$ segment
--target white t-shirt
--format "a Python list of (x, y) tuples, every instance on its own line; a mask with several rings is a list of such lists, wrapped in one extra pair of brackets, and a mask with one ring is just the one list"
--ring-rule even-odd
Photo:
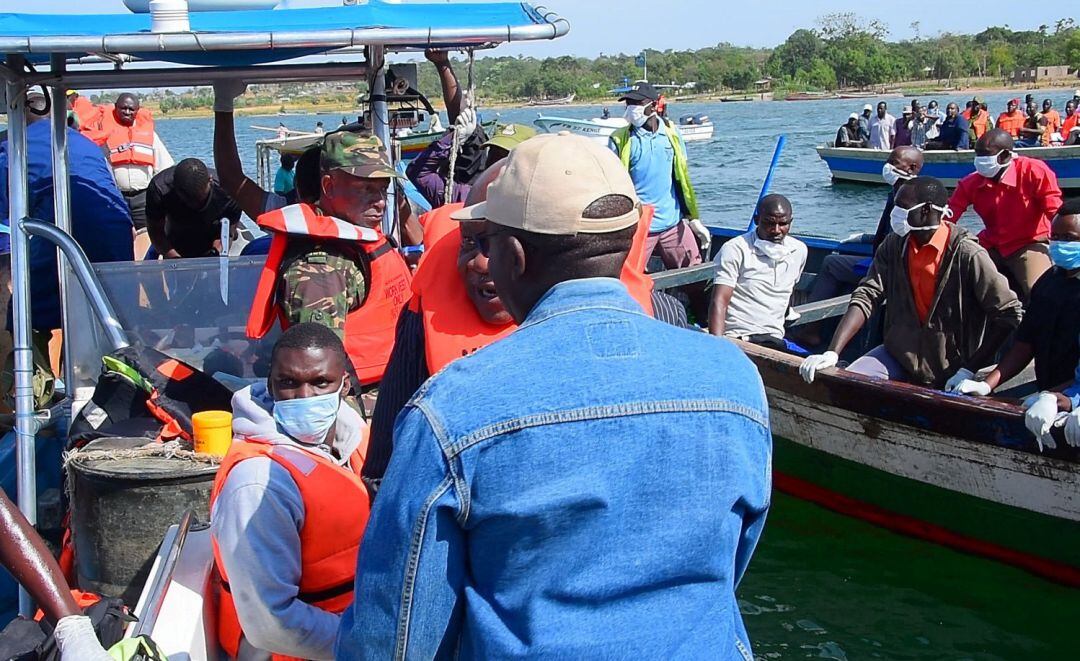
[(782, 256), (776, 259), (768, 256), (755, 244), (757, 240), (756, 231), (752, 230), (725, 243), (715, 258), (718, 268), (713, 284), (731, 286), (734, 290), (727, 310), (725, 336), (743, 338), (753, 335), (768, 335), (778, 338), (784, 338), (784, 324), (792, 293), (800, 278), (806, 262), (808, 250), (805, 244), (789, 234), (780, 245)]

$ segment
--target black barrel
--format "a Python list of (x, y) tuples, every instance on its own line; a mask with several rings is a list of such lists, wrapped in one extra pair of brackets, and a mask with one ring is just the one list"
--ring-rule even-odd
[[(104, 438), (92, 442), (73, 455), (68, 464), (68, 478), (71, 482), (71, 527), (74, 541), (77, 576), (80, 589), (123, 599), (129, 606), (134, 607), (146, 582), (156, 553), (169, 526), (178, 523), (184, 512), (190, 508), (201, 521), (209, 521), (209, 498), (217, 465), (186, 458), (145, 455), (124, 458), (121, 452), (147, 444), (146, 438)], [(98, 450), (116, 454), (111, 457), (102, 457)]]

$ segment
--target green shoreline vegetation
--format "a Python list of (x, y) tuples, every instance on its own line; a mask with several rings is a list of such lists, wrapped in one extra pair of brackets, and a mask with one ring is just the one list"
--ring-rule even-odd
[[(646, 50), (649, 78), (653, 83), (672, 82), (687, 86), (672, 96), (705, 99), (754, 91), (754, 81), (769, 79), (772, 92), (779, 98), (790, 91), (885, 90), (902, 86), (905, 92), (968, 88), (1009, 87), (1013, 70), (1065, 65), (1080, 70), (1080, 29), (1071, 17), (1028, 31), (1014, 31), (1007, 27), (990, 27), (975, 35), (944, 32), (923, 37), (918, 20), (910, 25), (915, 38), (889, 42), (889, 28), (881, 22), (864, 20), (852, 12), (823, 16), (814, 28), (797, 30), (782, 44), (772, 49), (733, 46), (725, 43), (697, 50)], [(601, 55), (597, 59), (566, 56), (541, 59), (526, 57), (479, 57), (473, 70), (479, 100), (486, 106), (519, 105), (533, 99), (556, 99), (574, 95), (577, 103), (610, 101), (609, 89), (642, 76), (633, 55)], [(364, 92), (364, 85), (254, 85), (237, 103), (238, 114), (272, 114), (278, 112), (355, 112), (357, 100)], [(156, 91), (145, 96), (145, 105), (162, 116), (207, 116), (213, 105), (212, 89), (196, 88), (188, 92)], [(419, 64), (419, 87), (435, 105), (440, 105), (439, 82), (432, 67)], [(457, 70), (464, 79), (464, 63), (457, 61)], [(1080, 86), (1074, 74), (1072, 81), (1056, 83)]]

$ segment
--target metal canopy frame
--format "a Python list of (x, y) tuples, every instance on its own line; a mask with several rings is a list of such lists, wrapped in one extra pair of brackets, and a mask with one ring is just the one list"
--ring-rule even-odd
[[(66, 90), (70, 87), (93, 88), (136, 88), (205, 85), (219, 80), (238, 79), (247, 82), (307, 82), (367, 78), (370, 88), (373, 131), (383, 142), (390, 158), (390, 131), (383, 75), (386, 51), (411, 51), (423, 46), (462, 49), (490, 48), (504, 42), (555, 39), (569, 33), (569, 21), (541, 7), (534, 8), (544, 23), (472, 30), (460, 28), (398, 29), (377, 27), (340, 30), (194, 33), (0, 37), (0, 53), (6, 57), (0, 71), (6, 89), (9, 147), (8, 195), (11, 238), (15, 420), (19, 509), (33, 526), (37, 520), (35, 438), (42, 422), (36, 419), (33, 398), (29, 271), (29, 236), (34, 235), (57, 244), (64, 322), (68, 317), (69, 269), (73, 269), (114, 345), (127, 344), (117, 321), (82, 251), (72, 239), (67, 143)], [(30, 85), (48, 85), (54, 104), (50, 115), (53, 158), (55, 229), (29, 218), (26, 105), (25, 93)], [(228, 66), (124, 67), (127, 62), (151, 59), (154, 52), (228, 52), (268, 49), (290, 49), (301, 57), (363, 47), (364, 62), (263, 64), (241, 67)], [(48, 72), (27, 72), (28, 57), (48, 55), (50, 66)], [(19, 612), (29, 617), (35, 608), (27, 592), (20, 587)], [(393, 236), (395, 203), (390, 197), (383, 231)], [(93, 68), (94, 63), (114, 63), (113, 69)]]

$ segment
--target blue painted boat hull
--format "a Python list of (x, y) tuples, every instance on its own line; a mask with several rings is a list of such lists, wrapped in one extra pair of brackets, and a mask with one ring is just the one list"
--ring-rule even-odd
[[(886, 185), (881, 175), (882, 168), (888, 157), (888, 152), (868, 149), (838, 148), (824, 146), (816, 148), (819, 156), (828, 166), (835, 181), (848, 181)], [(1018, 149), (1019, 154), (1045, 161), (1058, 177), (1059, 185), (1064, 189), (1080, 190), (1080, 146)], [(957, 151), (924, 151), (924, 166), (921, 174), (941, 179), (948, 187), (954, 187), (960, 179), (974, 172), (974, 150)]]

